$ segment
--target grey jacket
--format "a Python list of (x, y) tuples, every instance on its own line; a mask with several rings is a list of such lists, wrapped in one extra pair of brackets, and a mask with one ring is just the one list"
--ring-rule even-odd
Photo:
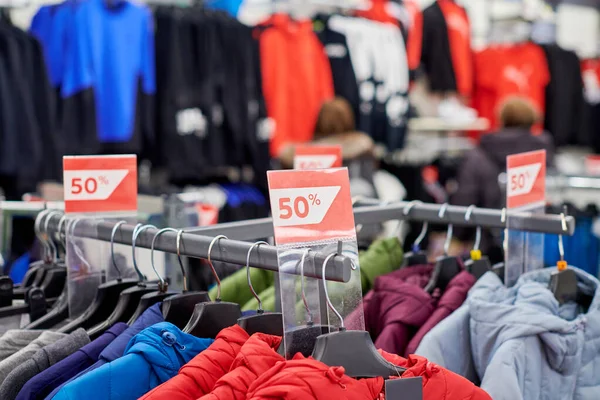
[(464, 306), (440, 323), (425, 336), (416, 352), (430, 361), (468, 378), (476, 383), (481, 379), (481, 387), (495, 400), (529, 400), (552, 399), (598, 400), (600, 391), (600, 354), (598, 345), (600, 341), (600, 282), (594, 277), (573, 267), (577, 275), (579, 289), (586, 294), (593, 295), (593, 300), (588, 310), (583, 312), (576, 303), (559, 304), (548, 287), (552, 269), (543, 269), (523, 274), (513, 287), (506, 288), (495, 274), (489, 272), (481, 278), (472, 289)]
[(23, 348), (0, 362), (0, 385), (12, 371), (27, 360), (40, 349), (61, 339), (68, 336), (67, 334), (59, 333), (48, 331), (44, 331), (40, 336)]
[(25, 347), (40, 336), (44, 332), (41, 330), (23, 330), (15, 329), (6, 331), (0, 338), (0, 361), (1, 361), (14, 354)]
[(0, 399), (5, 400), (14, 400), (22, 388), (29, 379), (72, 354), (91, 341), (84, 328), (80, 328), (67, 336), (59, 340), (54, 343), (44, 347), (23, 363), (12, 370), (0, 386)]

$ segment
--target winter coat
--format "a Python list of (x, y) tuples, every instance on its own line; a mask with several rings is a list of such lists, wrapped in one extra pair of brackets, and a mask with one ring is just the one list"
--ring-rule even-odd
[(214, 339), (203, 339), (184, 333), (171, 323), (163, 322), (152, 326), (144, 330), (132, 338), (122, 357), (80, 377), (64, 386), (55, 396), (53, 400), (74, 400), (78, 399), (95, 400), (120, 400), (137, 399), (152, 389), (175, 376), (180, 368), (198, 354), (211, 345)]
[[(426, 265), (407, 268), (376, 278), (374, 289), (366, 295), (363, 300), (365, 323), (365, 328), (374, 340), (375, 346), (387, 352), (395, 354), (404, 354), (413, 332), (417, 331), (427, 320), (435, 309), (435, 298), (422, 289), (428, 282), (433, 270), (433, 266)], [(346, 323), (354, 326), (356, 318), (360, 318), (360, 311), (355, 311), (346, 318)]]
[[(250, 386), (246, 398), (250, 400), (268, 399), (272, 400), (279, 399), (284, 400), (322, 399), (371, 400), (383, 398), (385, 379), (381, 377), (357, 380), (346, 376), (344, 367), (331, 367), (313, 359), (304, 357), (299, 354), (291, 360), (281, 362), (262, 375)], [(423, 393), (423, 400), (436, 400), (440, 399), (455, 400), (492, 400), (489, 395), (464, 378), (440, 367), (419, 356), (411, 356), (407, 359), (380, 350), (380, 354), (387, 360), (393, 364), (406, 369), (401, 377), (388, 377), (394, 379), (422, 377)]]
[(496, 400), (576, 399), (580, 400), (597, 399), (600, 392), (600, 355), (598, 348), (600, 341), (600, 296), (597, 291), (600, 283), (595, 277), (573, 267), (577, 275), (581, 292), (594, 296), (591, 305), (586, 313), (579, 313), (581, 307), (574, 303), (560, 305), (548, 287), (553, 269), (543, 269), (523, 274), (513, 287), (506, 288), (495, 274), (489, 272), (481, 278), (472, 289), (464, 306), (433, 329), (422, 341), (417, 353), (425, 356), (451, 370), (462, 374), (475, 382), (481, 377), (481, 386)]
[(194, 400), (210, 392), (218, 380), (229, 371), (234, 360), (249, 337), (246, 331), (237, 324), (221, 331), (217, 336), (213, 344), (207, 349), (195, 357), (180, 369), (178, 375), (157, 387), (140, 398), (140, 400)]
[(278, 363), (284, 361), (283, 357), (277, 353), (277, 349), (282, 341), (282, 337), (256, 333), (244, 344), (232, 365), (230, 372), (217, 381), (211, 393), (200, 398), (199, 400), (245, 400), (248, 389), (253, 382), (260, 376)]
[(414, 353), (425, 335), (442, 321), (450, 315), (462, 305), (466, 299), (469, 291), (476, 281), (475, 277), (468, 272), (462, 271), (450, 281), (437, 303), (434, 311), (411, 339), (405, 351), (406, 355)]

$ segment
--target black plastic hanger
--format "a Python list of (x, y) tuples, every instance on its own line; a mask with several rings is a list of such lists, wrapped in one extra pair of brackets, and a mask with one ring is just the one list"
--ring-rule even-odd
[[(481, 241), (481, 226), (478, 225), (476, 228), (476, 237), (473, 249), (470, 253), (470, 259), (466, 260), (464, 264), (465, 270), (472, 274), (477, 280), (487, 272), (492, 270), (492, 267), (488, 257), (482, 255), (479, 249)], [(469, 222), (471, 215), (472, 211), (476, 208), (475, 205), (470, 205), (465, 215), (465, 220)]]
[(162, 303), (162, 312), (166, 322), (170, 322), (182, 330), (186, 326), (194, 312), (196, 304), (211, 301), (207, 292), (188, 291), (187, 276), (181, 257), (180, 249), (183, 230), (177, 231), (176, 244), (177, 256), (179, 264), (183, 277), (183, 293), (173, 295), (166, 298)]
[[(569, 302), (574, 301), (587, 308), (591, 305), (592, 296), (588, 295), (582, 293), (578, 285), (577, 275), (573, 269), (568, 268), (568, 264), (564, 258), (564, 253), (563, 234), (558, 236), (558, 243), (560, 259), (557, 263), (557, 271), (552, 273), (549, 288), (561, 305)], [(568, 229), (565, 216), (566, 212), (566, 205), (564, 211), (560, 214), (562, 222), (562, 228), (565, 233)]]
[(6, 307), (12, 305), (13, 295), (13, 283), (12, 279), (8, 276), (0, 276), (0, 307)]
[[(130, 325), (147, 309), (151, 306), (169, 297), (177, 296), (179, 292), (172, 291), (168, 291), (168, 282), (165, 281), (155, 268), (154, 259), (154, 250), (156, 241), (161, 234), (168, 231), (178, 233), (178, 231), (172, 228), (165, 228), (158, 231), (153, 238), (151, 245), (151, 265), (155, 273), (159, 279), (159, 290), (146, 294), (142, 296), (134, 313), (129, 320), (128, 323)], [(186, 277), (184, 273), (184, 291), (187, 287)], [(179, 236), (177, 236), (177, 246), (179, 246)], [(192, 311), (187, 315), (191, 315)], [(182, 270), (183, 272), (183, 267), (181, 264)], [(178, 253), (179, 255), (179, 248)]]
[[(118, 303), (120, 294), (126, 289), (136, 285), (139, 282), (135, 279), (122, 279), (120, 271), (117, 267), (118, 279), (101, 284), (91, 305), (85, 310), (83, 314), (58, 330), (58, 332), (65, 333), (70, 333), (79, 328), (89, 329), (106, 320), (111, 314)], [(114, 254), (113, 248), (114, 244), (114, 237), (117, 229), (127, 221), (121, 221), (114, 225), (111, 235), (111, 253)], [(71, 224), (74, 231), (77, 220)], [(138, 224), (135, 229), (139, 228), (143, 224)], [(82, 258), (82, 262), (88, 262)]]
[[(449, 223), (446, 238), (444, 245), (444, 255), (437, 258), (432, 276), (430, 280), (424, 289), (424, 290), (431, 294), (437, 287), (443, 292), (451, 280), (460, 273), (462, 269), (457, 258), (449, 256), (448, 253), (452, 237), (453, 225)], [(446, 202), (441, 208), (439, 214), (440, 220), (444, 217), (448, 204)]]
[(338, 329), (328, 325), (316, 324), (314, 321), (314, 316), (309, 306), (305, 291), (304, 272), (304, 265), (305, 259), (308, 254), (309, 250), (305, 249), (299, 262), (301, 295), (304, 307), (306, 311), (306, 324), (289, 329), (285, 333), (285, 342), (282, 342), (277, 352), (287, 359), (291, 359), (295, 354), (300, 353), (306, 357), (311, 356), (315, 346), (318, 337)]
[[(68, 302), (68, 284), (65, 282), (62, 292), (50, 311), (42, 317), (28, 324), (24, 329), (48, 329), (67, 319), (69, 315)], [(63, 215), (58, 224), (57, 231), (57, 235), (56, 239), (60, 242), (62, 246), (66, 249), (65, 236), (62, 232), (63, 225), (66, 220), (66, 215)]]
[(214, 244), (221, 239), (228, 239), (223, 235), (218, 235), (212, 241), (209, 246), (207, 260), (217, 284), (217, 299), (213, 302), (209, 302), (196, 304), (191, 318), (183, 330), (185, 332), (201, 338), (215, 338), (222, 329), (235, 325), (241, 316), (241, 310), (238, 304), (221, 301), (221, 282), (211, 261), (211, 251)]
[(282, 313), (277, 312), (269, 313), (264, 311), (261, 300), (252, 285), (250, 274), (250, 256), (252, 251), (256, 246), (257, 250), (261, 244), (268, 245), (268, 242), (260, 241), (253, 244), (248, 251), (246, 262), (247, 282), (253, 295), (258, 302), (258, 307), (256, 315), (247, 316), (239, 318), (237, 322), (249, 335), (259, 332), (271, 335), (283, 336), (283, 320)]
[(51, 305), (53, 301), (45, 298), (43, 291), (39, 288), (31, 287), (33, 288), (29, 288), (25, 296), (25, 304), (13, 305), (0, 308), (0, 318), (20, 315), (29, 313), (30, 317), (30, 321), (34, 321), (46, 314), (47, 310)]
[(325, 272), (328, 261), (338, 253), (333, 253), (324, 260), (322, 271), (322, 282), (326, 299), (328, 306), (340, 320), (340, 327), (338, 332), (325, 334), (318, 337), (312, 354), (313, 358), (330, 366), (341, 366), (345, 368), (346, 375), (357, 378), (383, 377), (387, 379), (394, 376), (401, 376), (407, 369), (394, 365), (389, 362), (378, 352), (367, 331), (346, 331), (342, 317), (332, 304), (327, 291)]
[[(108, 329), (117, 322), (127, 322), (135, 313), (141, 298), (145, 295), (158, 291), (161, 292), (166, 292), (168, 286), (160, 276), (160, 284), (148, 282), (137, 266), (135, 247), (138, 236), (144, 231), (151, 228), (158, 229), (153, 225), (144, 225), (134, 229), (132, 240), (132, 258), (133, 266), (139, 278), (138, 284), (126, 289), (120, 293), (118, 301), (113, 311), (106, 319), (87, 331), (90, 338), (94, 339)], [(113, 261), (113, 265), (116, 267), (114, 252), (111, 255)]]

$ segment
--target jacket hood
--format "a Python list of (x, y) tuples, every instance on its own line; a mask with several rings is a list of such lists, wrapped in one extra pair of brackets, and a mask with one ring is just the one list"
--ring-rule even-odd
[(128, 345), (124, 355), (133, 354), (143, 357), (160, 381), (165, 382), (177, 373), (180, 367), (188, 362), (194, 357), (207, 348), (213, 343), (214, 339), (206, 339), (198, 338), (192, 335), (184, 333), (173, 324), (167, 322), (163, 322), (154, 325), (144, 330), (132, 338)]
[(554, 148), (552, 142), (552, 138), (546, 133), (539, 135), (532, 135), (527, 129), (513, 128), (503, 130), (499, 132), (481, 136), (480, 142), (479, 146), (494, 163), (500, 170), (504, 170), (506, 165), (506, 158), (508, 155), (525, 152), (545, 149), (547, 152), (547, 164), (552, 163)]
[(119, 335), (101, 353), (99, 359), (104, 362), (111, 362), (121, 357), (126, 349), (129, 342), (132, 338), (146, 328), (160, 322), (165, 322), (160, 307), (160, 302), (146, 309), (134, 323), (134, 324)]
[(593, 317), (598, 314), (597, 310), (600, 305), (600, 298), (596, 293), (600, 282), (592, 276), (578, 269), (573, 268), (577, 275), (580, 289), (583, 293), (594, 295), (593, 301), (588, 314), (580, 314), (578, 305), (574, 303), (560, 305), (548, 287), (553, 269), (545, 268), (522, 275), (513, 287), (507, 289), (494, 273), (488, 272), (481, 278), (472, 289), (467, 300), (471, 316), (471, 330), (474, 362), (480, 376), (483, 376), (485, 366), (489, 364), (496, 349), (509, 340), (531, 336), (537, 336), (543, 346), (549, 366), (562, 374), (572, 374), (578, 365), (578, 351), (583, 347), (584, 341), (600, 338), (600, 321), (588, 324), (588, 316)]
[(373, 285), (376, 278), (400, 268), (403, 258), (403, 250), (401, 245), (397, 238), (392, 238), (380, 239), (373, 243), (365, 252), (361, 254), (359, 259), (363, 293), (366, 293)]
[(246, 399), (304, 399), (327, 400), (334, 399), (359, 400), (374, 399), (378, 398), (383, 389), (384, 379), (380, 378), (356, 380), (346, 375), (344, 367), (331, 367), (311, 358), (304, 358), (301, 354), (297, 354), (292, 360), (282, 361), (270, 369), (253, 382), (248, 391)]
[(246, 399), (246, 395), (251, 384), (260, 376), (274, 366), (279, 362), (284, 361), (283, 357), (276, 352), (281, 342), (281, 337), (258, 333), (250, 337), (246, 343), (242, 346), (231, 367), (230, 371), (220, 379), (218, 380), (210, 394), (201, 399), (204, 400), (227, 400)]
[(406, 378), (421, 377), (423, 388), (423, 398), (428, 399), (442, 399), (485, 400), (491, 400), (491, 397), (482, 389), (476, 386), (467, 379), (457, 374), (443, 368), (429, 361), (423, 357), (415, 355), (411, 355), (407, 358), (392, 354), (379, 350), (380, 354), (388, 361), (395, 365), (406, 369), (401, 379)]

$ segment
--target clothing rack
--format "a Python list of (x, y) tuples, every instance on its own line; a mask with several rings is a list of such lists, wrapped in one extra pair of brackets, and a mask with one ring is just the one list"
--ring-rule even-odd
[[(442, 205), (424, 203), (398, 202), (390, 204), (382, 204), (377, 200), (360, 200), (354, 210), (355, 224), (372, 224), (401, 219), (446, 225), (451, 224), (458, 226), (493, 228), (506, 228), (506, 222), (502, 222), (502, 210), (478, 208), (473, 209), (468, 222), (465, 218), (468, 208), (460, 206), (448, 206), (442, 219), (439, 215)], [(220, 234), (239, 240), (251, 240), (273, 236), (272, 218), (259, 219), (220, 224), (207, 227), (186, 229), (185, 233), (213, 236)], [(532, 215), (507, 211), (506, 216), (515, 217), (511, 221), (511, 229), (542, 233), (561, 234), (572, 236), (575, 230), (575, 219), (571, 216), (565, 216), (567, 231), (563, 230), (561, 215)], [(410, 205), (410, 210), (406, 216), (404, 213)]]
[[(214, 243), (210, 256), (211, 260), (231, 263), (239, 265), (246, 265), (246, 258), (253, 243), (227, 239), (221, 239)], [(217, 235), (208, 235), (190, 234), (184, 231), (180, 240), (180, 255), (190, 257), (207, 259), (209, 246)], [(267, 245), (255, 246), (250, 256), (250, 267), (278, 272), (278, 251), (275, 246)], [(352, 262), (348, 257), (337, 255), (326, 266), (325, 276), (327, 280), (342, 282), (348, 282), (351, 276)], [(305, 264), (304, 276), (321, 279), (323, 264), (328, 255), (309, 251), (306, 257), (306, 261), (314, 261)], [(117, 222), (98, 222), (92, 232), (84, 232), (80, 236), (103, 241), (110, 242), (113, 229)], [(173, 254), (177, 254), (177, 233), (168, 231), (163, 233), (156, 239), (154, 249)], [(129, 224), (122, 224), (115, 233), (114, 243), (127, 245), (131, 246), (134, 226)], [(141, 232), (137, 237), (135, 246), (150, 249), (154, 238), (159, 230), (150, 228)], [(51, 218), (48, 222), (48, 233), (57, 232), (61, 216), (49, 214), (40, 221), (41, 227), (46, 224), (45, 218)], [(65, 233), (67, 223), (61, 225), (61, 233)], [(300, 265), (298, 265), (295, 274), (300, 275)]]

